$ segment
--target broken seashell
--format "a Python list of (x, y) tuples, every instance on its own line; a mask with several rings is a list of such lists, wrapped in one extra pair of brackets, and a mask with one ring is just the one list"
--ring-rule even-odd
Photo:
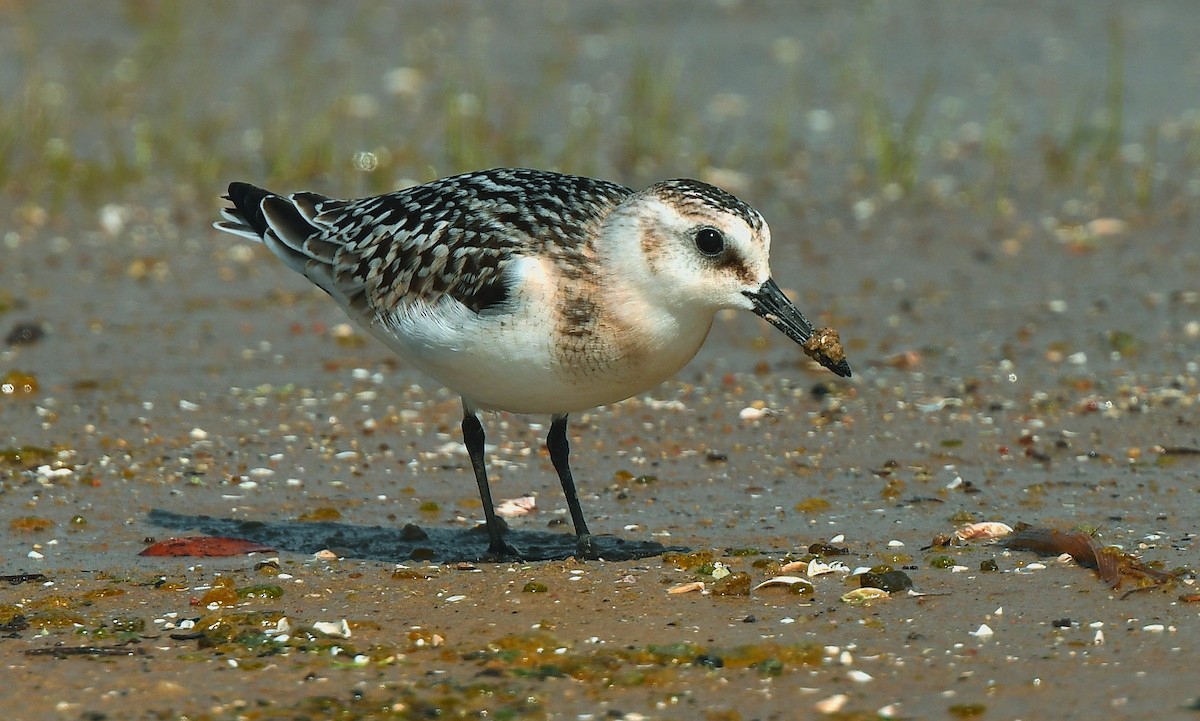
[(827, 563), (817, 560), (813, 560), (808, 563), (807, 570), (807, 576), (813, 577), (830, 573), (849, 573), (850, 569), (843, 561), (834, 561)]
[(339, 622), (318, 621), (312, 624), (313, 629), (327, 636), (346, 638), (350, 638), (351, 632), (348, 623), (344, 618)]
[(810, 588), (813, 588), (813, 583), (806, 579), (798, 576), (784, 575), (780, 575), (766, 580), (754, 586), (752, 590), (758, 590), (765, 587), (781, 585), (792, 586), (802, 584)]
[(875, 588), (865, 587), (850, 591), (840, 597), (841, 601), (853, 606), (862, 606), (867, 605), (876, 600), (889, 597), (888, 592)]
[(506, 518), (514, 518), (526, 515), (536, 511), (536, 499), (533, 495), (516, 498), (503, 500), (496, 506), (495, 511), (497, 515)]
[(965, 541), (972, 540), (990, 540), (1011, 534), (1014, 529), (1002, 522), (991, 521), (968, 524), (956, 530), (955, 534), (959, 540)]

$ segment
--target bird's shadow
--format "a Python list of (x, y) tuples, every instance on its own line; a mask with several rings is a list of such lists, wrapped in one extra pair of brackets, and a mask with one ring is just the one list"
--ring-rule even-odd
[[(485, 533), (471, 529), (364, 526), (336, 522), (258, 521), (183, 514), (153, 508), (146, 517), (150, 524), (175, 531), (186, 531), (215, 536), (237, 537), (270, 546), (281, 551), (309, 554), (328, 548), (343, 557), (390, 562), (416, 561), (438, 563), (485, 560), (487, 537)], [(522, 561), (562, 560), (576, 555), (576, 540), (573, 534), (510, 528), (504, 539), (519, 551)], [(668, 551), (687, 551), (685, 547), (665, 546), (657, 542), (630, 540), (608, 535), (595, 536), (600, 558), (613, 561), (634, 560), (656, 556)]]

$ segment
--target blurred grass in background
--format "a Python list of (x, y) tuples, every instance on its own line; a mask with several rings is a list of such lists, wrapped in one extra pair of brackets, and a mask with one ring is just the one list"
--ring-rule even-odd
[[(763, 4), (734, 2), (630, 4), (484, 3), (76, 2), (46, 1), (0, 3), (0, 203), (23, 215), (68, 216), (115, 203), (163, 202), (179, 210), (181, 222), (207, 218), (229, 179), (247, 179), (284, 190), (303, 187), (344, 196), (381, 192), (461, 171), (500, 165), (533, 166), (609, 178), (635, 186), (683, 174), (707, 179), (762, 204), (783, 203), (798, 214), (811, 204), (837, 203), (861, 220), (888, 203), (910, 202), (969, 207), (999, 221), (1072, 202), (1079, 215), (1143, 213), (1154, 205), (1189, 218), (1200, 196), (1200, 98), (1196, 56), (1178, 60), (1158, 33), (1186, 24), (1167, 14), (1100, 2), (1084, 11), (1062, 2), (1015, 18), (1005, 11), (950, 3)], [(1063, 23), (1032, 40), (1023, 25), (1048, 19)]]

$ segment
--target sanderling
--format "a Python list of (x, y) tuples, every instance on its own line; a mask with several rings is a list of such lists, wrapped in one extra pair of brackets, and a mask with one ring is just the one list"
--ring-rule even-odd
[(851, 375), (838, 343), (834, 353), (814, 348), (813, 327), (772, 280), (768, 264), (770, 233), (762, 214), (729, 193), (694, 179), (665, 180), (638, 192), (610, 182), (537, 170), (501, 168), (458, 175), (376, 197), (342, 201), (306, 191), (280, 196), (246, 183), (231, 183), (218, 229), (264, 243), (282, 261), (326, 291), (359, 324), (418, 369), (462, 395), (462, 430), (482, 501), (491, 559), (519, 556), (503, 539), (503, 524), (496, 517), (487, 479), (480, 409), (551, 415), (546, 445), (564, 491), (581, 555), (593, 558), (598, 552), (583, 515), (568, 461), (567, 414), (622, 400), (652, 388), (681, 369), (697, 353), (720, 309), (748, 309), (769, 321), (835, 373)]

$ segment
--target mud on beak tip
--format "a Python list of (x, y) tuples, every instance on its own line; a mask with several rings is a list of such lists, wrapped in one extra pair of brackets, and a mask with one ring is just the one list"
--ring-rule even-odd
[[(813, 326), (785, 295), (773, 279), (767, 279), (757, 291), (744, 291), (744, 295), (751, 299), (753, 312), (769, 322), (798, 344), (805, 346), (813, 334)], [(850, 377), (852, 373), (851, 368), (844, 358), (834, 362), (831, 358), (813, 356), (820, 364), (840, 377)], [(812, 355), (806, 346), (805, 352)]]

